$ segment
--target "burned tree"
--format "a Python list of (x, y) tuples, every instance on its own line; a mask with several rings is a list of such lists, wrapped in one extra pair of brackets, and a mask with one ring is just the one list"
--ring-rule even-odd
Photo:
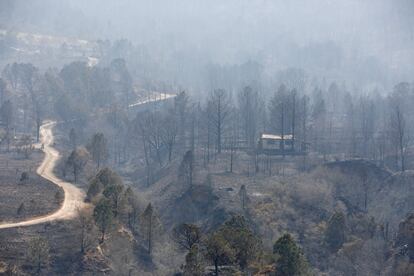
[(191, 187), (193, 184), (194, 163), (194, 157), (193, 153), (191, 150), (187, 151), (183, 157), (183, 159), (179, 168), (179, 178), (184, 182), (183, 184), (187, 187)]
[(260, 101), (258, 92), (254, 90), (250, 87), (245, 87), (238, 95), (238, 104), (239, 112), (242, 122), (241, 126), (243, 131), (244, 138), (249, 148), (253, 149), (255, 147), (256, 143), (258, 128), (258, 119), (260, 112)]
[(197, 225), (184, 223), (175, 227), (173, 230), (172, 238), (177, 244), (180, 248), (190, 251), (193, 246), (201, 241), (201, 231), (200, 229)]
[(242, 185), (239, 191), (239, 194), (241, 206), (242, 210), (246, 210), (249, 200), (246, 187), (245, 185)]
[(161, 139), (163, 143), (167, 148), (168, 152), (168, 162), (171, 162), (174, 148), (176, 141), (178, 130), (175, 118), (169, 114), (168, 114), (163, 117), (161, 125)]
[(216, 138), (216, 147), (217, 153), (221, 154), (222, 148), (222, 141), (230, 111), (230, 99), (229, 95), (225, 90), (221, 89), (216, 89), (211, 93), (209, 97), (208, 104), (211, 105), (211, 111), (213, 112), (211, 118)]
[(400, 167), (401, 171), (405, 171), (405, 151), (408, 143), (405, 118), (401, 106), (398, 102), (393, 102), (391, 109), (391, 130), (392, 140), (398, 148), (398, 153), (400, 161)]
[(269, 108), (270, 116), (273, 122), (272, 127), (276, 132), (280, 134), (281, 138), (280, 147), (281, 151), (284, 152), (284, 140), (287, 133), (287, 118), (286, 113), (288, 109), (288, 103), (287, 90), (285, 86), (282, 84), (272, 98), (270, 104)]
[(11, 134), (12, 129), (13, 115), (13, 107), (12, 103), (9, 99), (1, 105), (0, 110), (0, 114), (1, 120), (4, 126), (6, 131), (5, 135), (5, 139), (7, 143), (7, 151), (11, 150), (10, 149), (10, 141), (12, 137), (12, 132)]

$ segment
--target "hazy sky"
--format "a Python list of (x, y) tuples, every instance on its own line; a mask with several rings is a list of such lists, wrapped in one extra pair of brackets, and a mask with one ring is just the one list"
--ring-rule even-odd
[(385, 67), (398, 75), (395, 79), (404, 78), (413, 73), (414, 55), (414, 0), (219, 0), (58, 0), (1, 0), (3, 7), (0, 16), (0, 25), (19, 30), (27, 30), (73, 36), (89, 39), (113, 39), (127, 38), (135, 43), (148, 45), (161, 51), (168, 49), (181, 53), (196, 52), (213, 62), (225, 64), (240, 63), (250, 59), (258, 60), (262, 63), (279, 64), (286, 66), (304, 66), (314, 60), (308, 60), (307, 54), (315, 56), (315, 51), (340, 52), (342, 59), (352, 59), (354, 63), (362, 62), (375, 63), (377, 67)]

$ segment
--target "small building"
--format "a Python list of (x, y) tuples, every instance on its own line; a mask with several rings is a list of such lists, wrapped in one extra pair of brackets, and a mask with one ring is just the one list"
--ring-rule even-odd
[(276, 153), (291, 152), (294, 150), (294, 138), (292, 134), (288, 134), (281, 136), (282, 135), (270, 134), (262, 133), (259, 138), (258, 147), (261, 151), (266, 152), (272, 152)]

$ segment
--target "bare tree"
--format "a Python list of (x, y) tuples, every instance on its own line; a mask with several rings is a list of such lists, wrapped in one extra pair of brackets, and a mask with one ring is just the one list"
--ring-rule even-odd
[(137, 143), (142, 145), (143, 153), (144, 151), (144, 156), (146, 171), (146, 178), (147, 186), (149, 186), (152, 181), (152, 172), (150, 156), (150, 146), (149, 139), (150, 139), (149, 135), (148, 124), (151, 122), (146, 114), (138, 114), (135, 120), (134, 127), (134, 139)]
[(366, 97), (361, 97), (359, 101), (360, 105), (360, 123), (361, 131), (363, 139), (363, 144), (362, 153), (364, 157), (368, 157), (370, 145), (371, 146), (375, 128), (375, 109), (374, 104), (371, 99), (365, 96)]
[(280, 149), (284, 155), (284, 138), (287, 131), (287, 118), (286, 116), (288, 108), (288, 99), (286, 87), (282, 84), (272, 98), (270, 104), (269, 108), (270, 114), (271, 119), (273, 122), (272, 128), (278, 132), (281, 136)]
[(315, 149), (322, 153), (325, 160), (326, 157), (326, 137), (325, 139), (326, 131), (326, 105), (321, 90), (316, 89), (314, 96), (313, 95), (312, 116), (311, 114), (313, 126), (312, 132), (313, 136), (313, 142)]
[(222, 142), (223, 136), (229, 115), (231, 106), (230, 102), (230, 98), (228, 94), (225, 90), (221, 89), (216, 89), (210, 94), (209, 99), (209, 103), (211, 106), (213, 112), (211, 118), (213, 124), (216, 137), (216, 143), (217, 153), (221, 154), (222, 148)]
[(18, 67), (17, 63), (12, 63), (14, 64), (7, 64), (6, 66), (3, 70), (2, 74), (5, 80), (7, 80), (10, 84), (13, 89), (16, 89), (19, 79)]
[(157, 112), (150, 112), (144, 115), (143, 116), (140, 126), (142, 135), (142, 139), (146, 140), (145, 142), (147, 147), (148, 153), (155, 152), (155, 159), (158, 163), (160, 168), (161, 168), (163, 164), (163, 160), (162, 151), (164, 146), (163, 135), (164, 130), (160, 120), (161, 113)]
[(258, 129), (258, 122), (260, 111), (260, 103), (259, 96), (258, 92), (253, 90), (252, 88), (248, 86), (243, 89), (238, 95), (238, 107), (240, 116), (242, 120), (242, 128), (245, 140), (250, 148), (253, 149), (255, 148)]
[(1, 77), (0, 79), (0, 106), (2, 105), (6, 95), (6, 83)]
[(187, 151), (183, 157), (183, 159), (179, 168), (179, 177), (184, 180), (183, 181), (186, 187), (192, 187), (193, 183), (194, 165), (194, 156), (193, 152), (190, 150), (188, 151)]
[(247, 194), (247, 190), (245, 185), (242, 185), (239, 191), (239, 194), (241, 205), (242, 210), (246, 210), (249, 199)]
[(204, 166), (205, 166), (210, 162), (210, 158), (211, 146), (213, 138), (213, 119), (212, 121), (213, 106), (211, 102), (207, 102), (206, 106), (202, 111), (202, 117), (201, 124), (204, 125), (204, 128), (201, 128), (200, 134), (202, 138), (204, 157)]
[(391, 124), (392, 129), (393, 141), (397, 144), (399, 151), (400, 163), (400, 167), (401, 171), (405, 171), (405, 150), (407, 146), (408, 142), (408, 138), (407, 135), (405, 118), (400, 105), (399, 103), (394, 103), (392, 107)]
[(175, 118), (169, 113), (166, 115), (164, 115), (161, 126), (161, 138), (164, 145), (166, 145), (168, 152), (168, 160), (170, 163), (172, 159), (172, 155), (177, 136), (178, 130)]
[(305, 152), (303, 155), (303, 169), (307, 170), (307, 155), (306, 153), (308, 145), (308, 130), (309, 110), (309, 98), (306, 94), (301, 98), (300, 103), (300, 112), (299, 112), (301, 123), (301, 138), (302, 142), (301, 147), (301, 151)]
[(294, 151), (295, 143), (295, 137), (296, 131), (295, 133), (296, 127), (296, 122), (297, 118), (296, 109), (296, 101), (297, 93), (296, 89), (292, 89), (290, 93), (291, 113), (291, 125), (292, 143), (292, 148)]
[(172, 239), (178, 244), (180, 248), (190, 251), (193, 245), (201, 242), (201, 231), (200, 229), (197, 225), (184, 223), (177, 226), (173, 229)]
[(129, 103), (130, 105), (134, 94), (133, 93), (133, 83), (131, 75), (128, 70), (125, 60), (121, 58), (116, 58), (118, 59), (115, 59), (111, 62), (110, 67), (111, 74), (115, 76), (114, 79), (116, 79), (116, 87), (118, 87), (119, 93), (122, 100), (123, 98), (124, 102), (123, 103), (128, 109)]
[(177, 123), (178, 121), (177, 128), (178, 136), (180, 144), (181, 147), (185, 145), (185, 134), (186, 122), (187, 122), (186, 118), (188, 110), (188, 106), (189, 98), (186, 92), (182, 90), (174, 99), (174, 111), (176, 119)]
[(32, 137), (29, 135), (23, 135), (19, 140), (16, 145), (16, 149), (18, 153), (24, 156), (24, 158), (28, 159), (32, 153), (34, 149), (32, 141)]
[(8, 100), (2, 104), (0, 108), (0, 116), (3, 124), (6, 130), (7, 152), (8, 151), (10, 150), (10, 142), (12, 134), (11, 132), (12, 128), (13, 118), (13, 106), (11, 101), (9, 100)]
[(34, 104), (34, 113), (36, 129), (36, 141), (39, 142), (40, 136), (40, 128), (42, 123), (43, 113), (42, 109), (41, 108), (40, 104), (38, 100), (35, 100)]
[[(31, 100), (33, 115), (36, 127), (36, 141), (39, 141), (40, 131), (40, 127), (42, 120), (42, 116), (43, 112), (42, 110), (42, 106), (40, 102), (40, 94), (35, 92), (35, 85), (39, 79), (38, 69), (29, 63), (20, 63), (22, 64), (17, 64), (19, 80), (28, 93)], [(27, 110), (24, 111), (27, 112)]]

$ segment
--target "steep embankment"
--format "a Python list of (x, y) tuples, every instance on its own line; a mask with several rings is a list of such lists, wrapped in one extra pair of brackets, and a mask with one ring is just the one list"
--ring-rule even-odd
[[(397, 231), (399, 223), (405, 218), (408, 213), (414, 211), (414, 171), (409, 171), (393, 173), (386, 169), (366, 160), (346, 160), (348, 161), (333, 162), (326, 165), (331, 172), (337, 174), (339, 180), (335, 185), (336, 194), (338, 199), (344, 199), (345, 203), (366, 212), (370, 215), (374, 217), (377, 222), (385, 224), (389, 224), (390, 230), (393, 234)], [(365, 195), (366, 193), (367, 209), (364, 208)]]

